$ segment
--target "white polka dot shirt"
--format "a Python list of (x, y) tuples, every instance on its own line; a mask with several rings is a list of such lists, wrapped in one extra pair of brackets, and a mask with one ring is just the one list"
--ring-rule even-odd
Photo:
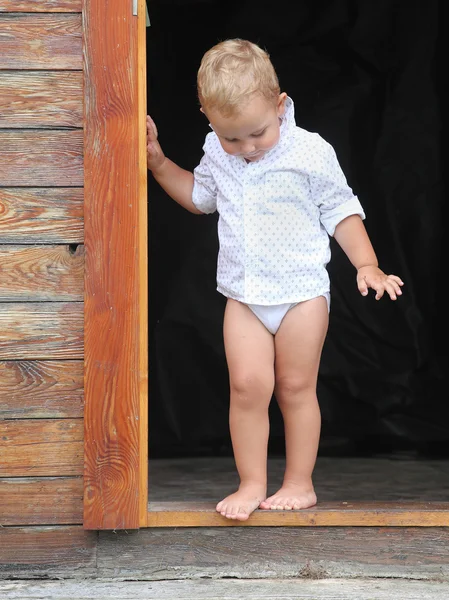
[(271, 305), (304, 301), (329, 292), (329, 278), (326, 266), (330, 259), (329, 236), (333, 235), (337, 224), (347, 217), (356, 214), (365, 219), (361, 204), (348, 185), (332, 146), (319, 136), (296, 126), (293, 101), (287, 97), (285, 113), (282, 119), (279, 143), (257, 161), (248, 163), (242, 158), (225, 153), (215, 132), (208, 133), (203, 149), (205, 153), (194, 173), (193, 203), (203, 213), (219, 212), (218, 228), (219, 246), (217, 277), (217, 290), (225, 296), (248, 304)]

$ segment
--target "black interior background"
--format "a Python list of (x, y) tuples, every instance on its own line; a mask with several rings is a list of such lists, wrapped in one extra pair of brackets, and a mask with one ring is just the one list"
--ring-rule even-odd
[[(367, 215), (365, 223), (383, 269), (401, 276), (405, 283), (403, 297), (396, 302), (360, 297), (356, 286), (355, 271), (337, 245), (332, 240), (331, 282), (331, 320), (320, 367), (318, 393), (323, 421), (320, 454), (364, 454), (399, 452), (423, 456), (449, 456), (449, 427), (447, 331), (447, 167), (445, 162), (447, 138), (447, 11), (442, 0), (341, 0), (288, 1), (246, 0), (152, 0), (148, 3), (151, 25), (147, 30), (148, 70), (148, 111), (157, 123), (164, 153), (184, 168), (193, 170), (202, 156), (202, 145), (210, 127), (200, 111), (196, 94), (196, 73), (203, 53), (218, 41), (232, 37), (247, 38), (268, 49), (283, 89), (294, 99), (297, 125), (320, 134), (333, 145), (351, 187), (359, 197)], [(230, 452), (228, 425), (229, 386), (222, 337), (222, 323), (225, 300), (216, 290), (215, 272), (218, 247), (215, 215), (195, 216), (182, 209), (149, 177), (150, 456), (224, 455)], [(270, 452), (283, 453), (283, 427), (278, 406), (272, 401)]]

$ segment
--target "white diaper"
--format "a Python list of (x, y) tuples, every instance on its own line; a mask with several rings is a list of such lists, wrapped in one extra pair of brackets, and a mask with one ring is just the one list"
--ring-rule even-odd
[[(299, 303), (284, 303), (286, 304), (274, 305), (259, 305), (249, 304), (247, 305), (262, 323), (268, 331), (274, 335), (277, 333), (283, 319), (289, 310)], [(330, 293), (326, 291), (323, 295), (326, 299), (328, 306), (328, 310), (330, 310)]]

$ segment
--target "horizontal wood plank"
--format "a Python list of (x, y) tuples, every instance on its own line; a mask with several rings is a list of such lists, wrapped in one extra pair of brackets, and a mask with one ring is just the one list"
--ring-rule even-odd
[(0, 243), (38, 244), (43, 242), (48, 243), (82, 243), (84, 238), (83, 227), (83, 200), (84, 192), (82, 188), (0, 188)]
[(41, 419), (39, 420), (26, 420), (0, 421), (0, 453), (2, 457), (0, 464), (0, 477), (57, 476), (64, 476), (83, 475), (83, 419), (72, 419), (50, 420)]
[(80, 245), (74, 251), (68, 246), (20, 246), (2, 245), (0, 249), (0, 268), (1, 272), (0, 285), (0, 301), (15, 301), (19, 300), (34, 301), (83, 301), (84, 289), (84, 246)]
[(73, 577), (75, 573), (79, 577), (96, 573), (97, 545), (97, 533), (84, 531), (81, 526), (55, 526), (51, 527), (6, 527), (0, 528), (0, 576), (6, 578), (19, 575), (38, 578), (43, 575), (54, 576), (63, 575)]
[(28, 186), (32, 187), (41, 186), (51, 187), (56, 186), (83, 186), (83, 132), (79, 130), (66, 130), (58, 131), (50, 130), (38, 131), (34, 130), (28, 131), (24, 130), (12, 131), (0, 130), (0, 186)]
[(40, 302), (42, 303), (0, 303), (0, 360), (57, 359), (83, 359), (83, 303)]
[(56, 361), (38, 361), (0, 361), (0, 419), (48, 418), (79, 418), (83, 416), (83, 397), (84, 389), (83, 384), (84, 366), (82, 360)]
[(391, 527), (395, 526), (420, 527), (449, 527), (449, 503), (390, 502), (382, 503), (324, 503), (310, 509), (295, 511), (256, 510), (247, 521), (235, 521), (227, 519), (215, 511), (215, 505), (211, 503), (186, 503), (166, 502), (157, 504), (149, 503), (148, 522), (149, 527), (250, 526), (310, 527), (323, 526), (368, 526)]
[(391, 527), (269, 527), (177, 528), (141, 529), (137, 532), (99, 532), (98, 577), (113, 577), (131, 580), (142, 579), (176, 580), (210, 578), (294, 578), (321, 579), (329, 577), (370, 577), (449, 578), (449, 528)]
[(82, 72), (61, 71), (57, 72), (0, 72), (0, 128), (52, 127), (72, 127), (83, 128), (83, 77)]
[(0, 17), (0, 57), (1, 55), (0, 69), (18, 69), (22, 70), (39, 69), (56, 69), (60, 70), (69, 69), (82, 70), (82, 51), (81, 14), (55, 14), (47, 13), (43, 14), (31, 13), (24, 14), (10, 13), (2, 13)]
[(0, 13), (5, 12), (81, 12), (82, 8), (82, 0), (2, 0), (0, 7)]
[(82, 524), (83, 502), (83, 486), (82, 477), (59, 478), (18, 478), (0, 479), (0, 498), (1, 514), (0, 521), (2, 526), (21, 525), (55, 525)]
[(78, 600), (105, 600), (109, 598), (126, 600), (295, 600), (448, 600), (447, 583), (442, 581), (425, 581), (371, 578), (360, 580), (341, 578), (310, 580), (305, 577), (293, 578), (280, 578), (275, 576), (268, 579), (240, 579), (232, 578), (220, 579), (214, 578), (172, 581), (121, 581), (117, 580), (107, 581), (90, 580), (34, 581), (0, 582), (0, 595), (5, 593), (4, 600), (61, 600), (65, 599)]

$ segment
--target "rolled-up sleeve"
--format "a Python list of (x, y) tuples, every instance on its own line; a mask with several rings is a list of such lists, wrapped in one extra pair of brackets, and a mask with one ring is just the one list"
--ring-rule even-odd
[(351, 189), (340, 166), (334, 150), (330, 144), (319, 138), (321, 143), (318, 144), (315, 156), (314, 166), (310, 179), (312, 197), (319, 208), (321, 222), (329, 235), (333, 236), (337, 225), (344, 219), (352, 215), (358, 215), (365, 220), (365, 214), (360, 202)]
[(203, 213), (208, 214), (215, 212), (217, 209), (217, 187), (208, 165), (208, 159), (207, 154), (204, 154), (199, 164), (194, 170), (194, 184), (192, 196), (192, 200), (197, 209)]

